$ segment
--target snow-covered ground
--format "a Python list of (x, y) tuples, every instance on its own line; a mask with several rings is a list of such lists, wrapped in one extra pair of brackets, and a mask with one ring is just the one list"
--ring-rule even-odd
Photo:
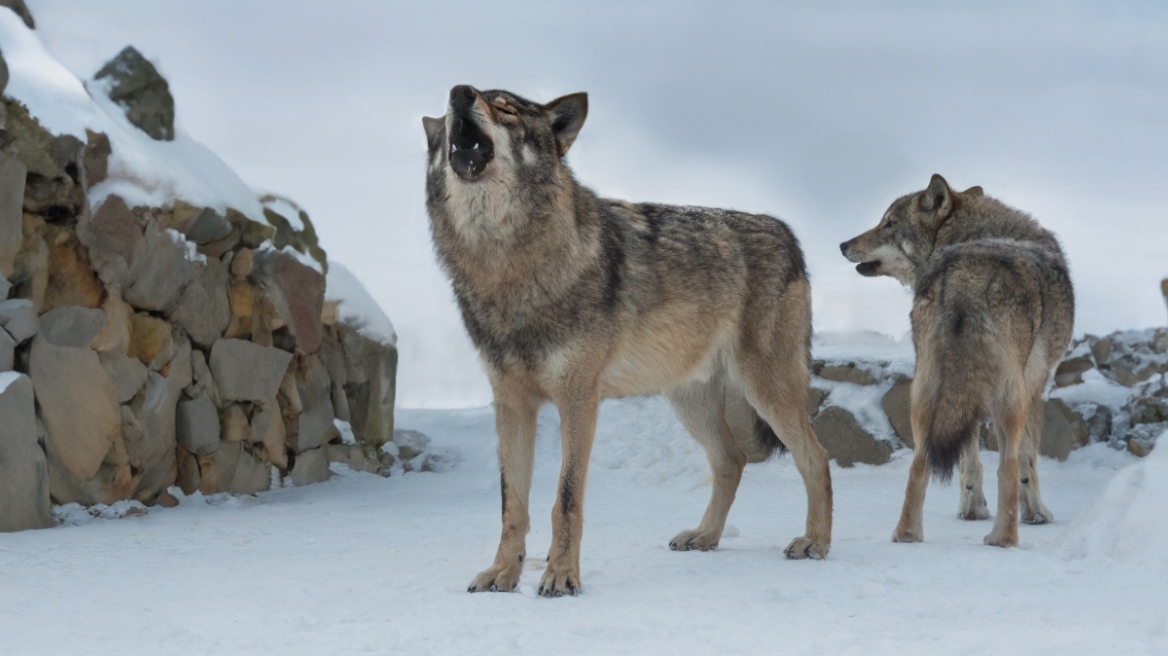
[[(749, 466), (719, 551), (672, 553), (666, 543), (678, 530), (696, 525), (709, 494), (704, 458), (659, 399), (632, 399), (603, 405), (590, 480), (582, 563), (585, 592), (577, 598), (543, 599), (535, 594), (549, 533), (559, 451), (556, 415), (549, 407), (541, 417), (528, 566), (517, 594), (467, 594), (466, 585), (493, 557), (498, 531), (498, 480), (490, 409), (399, 411), (398, 426), (423, 431), (459, 456), (457, 466), (443, 474), (411, 473), (387, 478), (346, 472), (321, 485), (276, 490), (253, 498), (186, 498), (178, 508), (117, 519), (92, 519), (81, 510), (67, 514), (71, 526), (0, 536), (0, 652), (7, 654), (382, 654), (626, 653), (631, 654), (916, 654), (1161, 654), (1168, 651), (1168, 571), (1162, 545), (1168, 537), (1168, 450), (1155, 451), (1146, 461), (1097, 445), (1075, 452), (1066, 463), (1041, 462), (1045, 498), (1058, 520), (1052, 525), (1021, 527), (1021, 547), (1004, 551), (980, 545), (990, 523), (956, 519), (957, 488), (930, 487), (923, 545), (893, 544), (888, 540), (900, 508), (908, 461), (902, 450), (888, 466), (833, 469), (836, 513), (833, 550), (826, 562), (786, 561), (781, 550), (802, 528), (805, 499), (790, 458)], [(996, 454), (985, 453), (987, 473), (995, 471)]]

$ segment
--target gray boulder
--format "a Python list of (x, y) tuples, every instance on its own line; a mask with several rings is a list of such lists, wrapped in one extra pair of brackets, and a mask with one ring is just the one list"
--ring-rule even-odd
[(49, 527), (53, 526), (50, 498), (48, 472), (45, 454), (38, 442), (33, 383), (26, 375), (11, 373), (0, 373), (0, 444), (0, 532), (7, 532)]
[(329, 479), (332, 475), (329, 465), (329, 461), (327, 448), (319, 447), (304, 452), (297, 455), (290, 474), (293, 484), (299, 486), (322, 482)]
[(101, 365), (98, 355), (87, 346), (104, 324), (104, 314), (99, 310), (65, 305), (41, 316), (41, 330), (33, 340), (30, 359), (30, 371), (47, 434), (48, 443), (73, 475), (82, 480), (92, 479), (121, 429), (121, 417), (115, 383)]
[(39, 322), (33, 303), (25, 299), (11, 299), (0, 302), (0, 328), (4, 328), (18, 344), (23, 342), (32, 337), (38, 332)]
[(210, 260), (198, 276), (186, 289), (169, 315), (171, 322), (183, 328), (195, 344), (203, 348), (210, 348), (216, 339), (222, 336), (226, 330), (231, 318), (231, 309), (228, 296), (230, 277), (228, 269), (229, 263)]
[(108, 97), (123, 108), (129, 121), (156, 140), (169, 141), (174, 139), (174, 101), (167, 82), (158, 72), (156, 68), (132, 46), (128, 46), (96, 73), (95, 80), (109, 79)]
[(1066, 460), (1072, 450), (1089, 444), (1089, 429), (1087, 423), (1080, 414), (1068, 406), (1060, 399), (1051, 399), (1046, 402), (1043, 431), (1040, 446), (1040, 453), (1045, 456), (1054, 457), (1061, 461)]
[(1055, 372), (1054, 378), (1056, 386), (1061, 387), (1065, 387), (1081, 383), (1083, 382), (1082, 374), (1095, 367), (1091, 355), (1083, 355), (1072, 359), (1064, 360), (1060, 363)]
[(234, 339), (217, 339), (212, 348), (209, 365), (217, 384), (221, 401), (262, 401), (275, 398), (292, 357), (291, 353), (272, 347), (265, 347), (244, 340)]
[(177, 241), (153, 220), (148, 220), (143, 239), (135, 248), (129, 275), (130, 281), (123, 291), (123, 299), (137, 309), (158, 312), (167, 312), (177, 303), (186, 287), (199, 275), (202, 265), (191, 260), (186, 244)]
[(336, 431), (333, 423), (334, 413), (331, 392), (331, 382), (324, 366), (316, 355), (303, 357), (298, 373), (296, 383), (302, 409), (297, 423), (296, 440), (291, 446), (298, 452), (318, 447), (330, 439)]
[(819, 413), (813, 425), (815, 432), (821, 443), (831, 456), (841, 467), (852, 467), (856, 462), (878, 465), (889, 461), (893, 450), (891, 444), (876, 438), (862, 427), (850, 412), (838, 406), (829, 406)]
[(208, 454), (219, 448), (220, 432), (220, 423), (218, 411), (210, 398), (205, 395), (190, 399), (180, 400), (177, 406), (176, 421), (176, 438), (178, 443), (194, 453), (201, 454)]
[(897, 436), (910, 448), (915, 448), (915, 442), (913, 438), (911, 422), (911, 391), (912, 379), (905, 378), (896, 382), (881, 399), (881, 405)]
[(211, 454), (198, 457), (201, 491), (205, 494), (224, 492), (235, 494), (253, 494), (270, 489), (272, 465), (253, 451), (250, 445), (242, 442), (221, 442), (219, 448)]

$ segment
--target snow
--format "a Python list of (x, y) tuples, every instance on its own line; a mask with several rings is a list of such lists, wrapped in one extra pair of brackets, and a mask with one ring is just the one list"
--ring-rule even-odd
[(864, 361), (874, 363), (887, 363), (888, 371), (912, 376), (915, 365), (915, 352), (911, 337), (908, 333), (899, 339), (883, 333), (872, 331), (847, 331), (843, 332), (816, 332), (812, 340), (812, 357), (830, 362)]
[(24, 374), (14, 371), (7, 371), (3, 372), (0, 372), (0, 394), (4, 393), (9, 386), (17, 381)]
[[(1168, 562), (1164, 557), (1164, 546), (1168, 541), (1168, 448), (1155, 449), (1143, 460), (1119, 472), (1109, 484), (1103, 494), (1073, 521), (1059, 541), (1060, 553), (1069, 560), (1108, 561), (1153, 567), (1159, 573), (1168, 573)], [(1161, 435), (1161, 446), (1168, 443)]]
[(346, 267), (330, 259), (326, 281), (326, 300), (339, 302), (338, 311), (340, 320), (358, 328), (358, 332), (368, 338), (383, 344), (390, 345), (397, 344), (397, 335), (392, 322), (357, 278)]
[(1061, 388), (1056, 388), (1050, 394), (1050, 398), (1058, 398), (1071, 405), (1090, 402), (1105, 405), (1114, 409), (1118, 409), (1125, 405), (1138, 391), (1140, 387), (1126, 387), (1110, 380), (1093, 367), (1082, 374), (1083, 383)]
[(10, 80), (4, 94), (24, 103), (45, 128), (56, 135), (70, 134), (86, 141), (86, 129), (104, 133), (109, 137), (112, 149), (108, 178), (89, 190), (90, 202), (95, 207), (111, 194), (121, 195), (130, 206), (166, 206), (179, 199), (196, 206), (210, 207), (222, 212), (234, 208), (253, 220), (263, 222), (262, 208), (251, 189), (218, 156), (176, 127), (174, 141), (155, 141), (128, 121), (123, 109), (105, 96), (109, 78), (89, 81), (92, 96), (84, 84), (46, 51), (35, 31), (28, 29), (14, 12), (0, 12), (0, 48), (9, 67)]
[[(151, 508), (144, 517), (130, 507), (71, 514), (76, 525), (0, 536), (0, 552), (11, 566), (0, 568), (0, 637), (12, 653), (417, 654), (734, 654), (767, 653), (1158, 654), (1168, 650), (1168, 603), (1162, 591), (1164, 511), (1167, 454), (1153, 453), (1146, 462), (1097, 444), (1075, 452), (1063, 463), (1042, 459), (1044, 498), (1058, 518), (1052, 525), (1020, 527), (1021, 546), (1005, 551), (980, 544), (991, 523), (956, 520), (957, 487), (931, 485), (925, 508), (925, 544), (891, 544), (906, 479), (908, 451), (898, 451), (886, 466), (832, 467), (836, 526), (831, 554), (825, 562), (787, 561), (781, 551), (803, 528), (805, 495), (790, 457), (748, 466), (719, 551), (672, 553), (666, 543), (679, 530), (696, 525), (709, 496), (709, 475), (700, 448), (683, 432), (661, 399), (634, 399), (603, 404), (590, 475), (582, 556), (583, 595), (547, 600), (535, 595), (547, 546), (559, 459), (558, 417), (551, 407), (541, 412), (526, 568), (517, 594), (467, 594), (466, 585), (494, 556), (499, 530), (498, 471), (491, 409), (399, 411), (396, 424), (429, 434), (435, 448), (455, 450), (463, 457), (451, 471), (378, 477), (349, 471), (311, 487), (280, 489), (254, 497), (187, 496), (176, 509)], [(987, 492), (994, 507), (996, 454), (986, 452)], [(1119, 523), (1098, 522), (1120, 512)]]

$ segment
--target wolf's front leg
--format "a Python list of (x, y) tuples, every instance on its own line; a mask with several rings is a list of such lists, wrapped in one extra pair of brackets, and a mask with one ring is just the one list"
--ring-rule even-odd
[(581, 591), (579, 556), (583, 524), (583, 507), (588, 465), (595, 432), (599, 403), (598, 391), (593, 389), (585, 392), (574, 394), (559, 402), (563, 459), (556, 502), (552, 512), (553, 541), (549, 549), (548, 564), (540, 584), (539, 593), (547, 598), (569, 594), (574, 595)]
[(514, 590), (519, 580), (526, 555), (525, 540), (530, 524), (528, 505), (533, 468), (538, 402), (524, 391), (508, 389), (505, 385), (495, 385), (495, 408), (500, 466), (500, 482), (502, 502), (502, 530), (500, 542), (494, 564), (474, 578), (468, 588), (469, 592)]

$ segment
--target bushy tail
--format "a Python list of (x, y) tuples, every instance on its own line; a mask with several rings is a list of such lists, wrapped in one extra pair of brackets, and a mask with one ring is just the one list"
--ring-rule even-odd
[(992, 329), (986, 317), (979, 320), (959, 310), (948, 324), (936, 326), (921, 357), (924, 362), (918, 362), (918, 372), (924, 367), (926, 375), (916, 378), (936, 381), (935, 390), (922, 389), (918, 397), (926, 429), (924, 444), (928, 461), (934, 478), (944, 482), (950, 480), (963, 448), (977, 437), (978, 427), (986, 418), (990, 401), (994, 394), (994, 386), (1002, 381), (999, 363), (992, 342)]

